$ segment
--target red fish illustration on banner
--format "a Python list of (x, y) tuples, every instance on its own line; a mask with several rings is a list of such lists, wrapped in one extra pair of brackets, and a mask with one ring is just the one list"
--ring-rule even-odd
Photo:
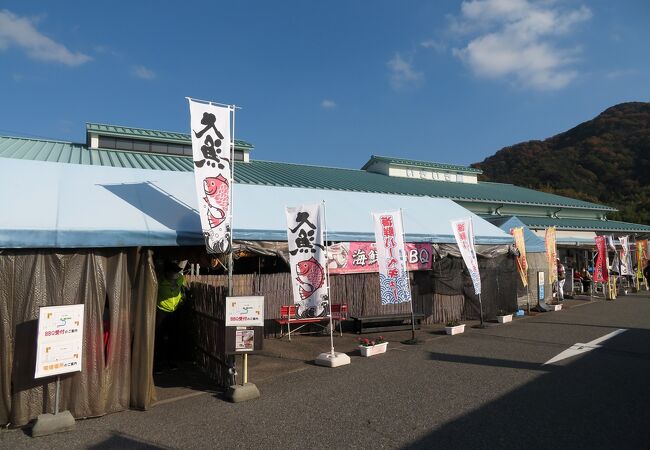
[(296, 279), (300, 284), (299, 289), (300, 297), (304, 300), (308, 298), (323, 285), (324, 279), (325, 277), (323, 268), (313, 256), (312, 258), (300, 262), (296, 265), (296, 269), (298, 276)]
[(207, 216), (211, 228), (217, 228), (226, 218), (226, 211), (228, 210), (229, 202), (229, 190), (228, 181), (221, 175), (205, 178), (203, 182), (204, 191), (206, 195), (203, 200), (208, 204)]

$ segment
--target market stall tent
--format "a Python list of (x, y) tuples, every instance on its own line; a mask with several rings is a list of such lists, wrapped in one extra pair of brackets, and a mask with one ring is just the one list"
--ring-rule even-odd
[[(77, 248), (203, 245), (193, 173), (120, 168), (2, 159), (0, 174), (4, 188), (0, 192), (0, 201), (4, 210), (0, 218), (0, 248)], [(472, 217), (477, 244), (508, 245), (513, 239), (506, 233), (450, 200), (424, 197), (343, 191), (236, 184), (233, 195), (234, 223), (234, 240), (286, 241), (284, 207), (324, 201), (326, 205), (328, 236), (332, 241), (375, 240), (370, 213), (402, 208), (407, 240), (415, 242), (454, 243), (449, 220)]]

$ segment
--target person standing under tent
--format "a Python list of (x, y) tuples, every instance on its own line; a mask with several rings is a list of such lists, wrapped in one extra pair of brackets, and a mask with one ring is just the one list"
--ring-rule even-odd
[(557, 258), (558, 283), (558, 300), (563, 302), (564, 298), (564, 286), (566, 279), (566, 274), (564, 265), (561, 262), (559, 258)]
[(650, 260), (649, 260), (647, 261), (646, 262), (646, 266), (643, 270), (643, 277), (644, 275), (646, 285), (646, 289), (649, 289), (650, 285)]
[(159, 283), (157, 301), (155, 329), (155, 345), (154, 349), (155, 357), (155, 369), (157, 373), (165, 367), (171, 367), (170, 356), (173, 345), (170, 338), (173, 333), (171, 328), (174, 313), (184, 299), (187, 286), (187, 282), (182, 272), (184, 270), (175, 262), (170, 261), (165, 263), (163, 274)]

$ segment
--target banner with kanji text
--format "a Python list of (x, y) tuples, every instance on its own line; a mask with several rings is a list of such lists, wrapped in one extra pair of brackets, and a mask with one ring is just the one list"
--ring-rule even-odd
[(476, 295), (481, 295), (481, 281), (477, 258), (474, 241), (473, 225), (470, 217), (462, 220), (451, 221), (451, 224), (455, 238), (464, 261), (471, 277)]
[(510, 233), (514, 239), (515, 246), (518, 251), (519, 255), (515, 258), (517, 269), (520, 275), (524, 287), (528, 286), (528, 268), (526, 254), (525, 242), (524, 235), (524, 231), (523, 227), (511, 228)]
[[(376, 244), (373, 242), (341, 242), (328, 246), (328, 266), (331, 274), (345, 274), (378, 272), (378, 265)], [(431, 270), (432, 266), (433, 252), (432, 244), (428, 243), (405, 243), (408, 272), (413, 271)]]
[(556, 239), (556, 227), (548, 227), (545, 232), (545, 246), (547, 257), (547, 261), (549, 273), (549, 283), (554, 283), (558, 278), (557, 258)]
[(595, 239), (597, 254), (593, 277), (593, 281), (597, 283), (604, 283), (608, 281), (608, 262), (607, 251), (606, 236), (596, 236)]
[(289, 255), (294, 303), (297, 309), (296, 313), (299, 318), (319, 317), (325, 315), (328, 302), (328, 282), (325, 271), (326, 263), (322, 204), (314, 204), (286, 208), (287, 231)]
[(403, 229), (400, 210), (382, 213), (372, 213), (373, 219), (377, 253), (377, 260), (379, 272), (381, 300), (382, 305), (402, 303), (411, 301), (411, 294), (409, 278), (406, 263), (406, 255), (403, 237)]
[(231, 213), (231, 166), (232, 162), (231, 117), (232, 107), (227, 107), (190, 100), (191, 132), (195, 182), (202, 232), (205, 239), (207, 253), (226, 253), (230, 251), (231, 224), (232, 220)]

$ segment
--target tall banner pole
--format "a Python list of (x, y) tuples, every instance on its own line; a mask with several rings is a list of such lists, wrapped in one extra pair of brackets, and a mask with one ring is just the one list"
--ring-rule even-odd
[[(405, 264), (406, 276), (407, 282), (407, 286), (409, 290), (409, 296), (411, 299), (410, 303), (411, 313), (412, 336), (410, 341), (405, 341), (406, 343), (411, 344), (416, 344), (417, 340), (415, 336), (415, 328), (414, 305), (414, 300), (412, 296), (410, 284), (410, 274), (408, 268), (408, 264)], [(403, 212), (402, 208), (399, 209), (400, 215), (400, 220), (402, 227), (402, 238), (404, 243), (406, 243), (405, 230), (403, 218)]]
[[(234, 169), (235, 159), (234, 155), (235, 151), (235, 105), (229, 106), (232, 119), (231, 122), (231, 132), (232, 134), (231, 139), (230, 160), (231, 158), (230, 171), (231, 189), (229, 190), (230, 210), (230, 222), (229, 245), (230, 250), (228, 260), (228, 288), (229, 296), (233, 296), (233, 288), (232, 284), (234, 259), (233, 256), (233, 237), (234, 227), (233, 223), (234, 215), (233, 211), (234, 207), (233, 202), (233, 186), (235, 182), (234, 177)], [(243, 353), (244, 363), (247, 362), (247, 354)], [(247, 373), (246, 364), (244, 366), (244, 373)]]
[[(330, 275), (329, 264), (325, 264), (325, 274), (327, 286), (327, 290), (328, 312), (329, 317), (330, 339), (331, 349), (330, 353), (332, 357), (335, 355), (334, 346), (333, 336), (333, 332), (332, 305), (331, 293), (330, 280)], [(325, 202), (323, 199), (322, 203), (323, 219), (323, 229), (322, 231), (324, 235), (323, 243), (325, 248), (326, 258), (326, 262), (328, 259), (328, 243), (327, 228), (326, 211)]]
[[(321, 227), (322, 240), (325, 256), (325, 278), (327, 286), (326, 289), (326, 295), (328, 306), (329, 323), (330, 333), (330, 353), (320, 353), (315, 360), (315, 364), (327, 367), (338, 367), (344, 365), (350, 364), (351, 360), (347, 354), (335, 352), (334, 347), (333, 334), (334, 326), (332, 314), (332, 305), (330, 281), (330, 273), (328, 261), (328, 254), (329, 250), (325, 202), (324, 199), (321, 203), (323, 219), (322, 217), (323, 226)], [(339, 320), (342, 320), (342, 311), (339, 311)]]
[(479, 328), (484, 328), (483, 313), (481, 294), (481, 281), (474, 241), (473, 223), (470, 216), (469, 218), (450, 221), (455, 239), (472, 281), (476, 295), (478, 296), (480, 312), (480, 323)]

